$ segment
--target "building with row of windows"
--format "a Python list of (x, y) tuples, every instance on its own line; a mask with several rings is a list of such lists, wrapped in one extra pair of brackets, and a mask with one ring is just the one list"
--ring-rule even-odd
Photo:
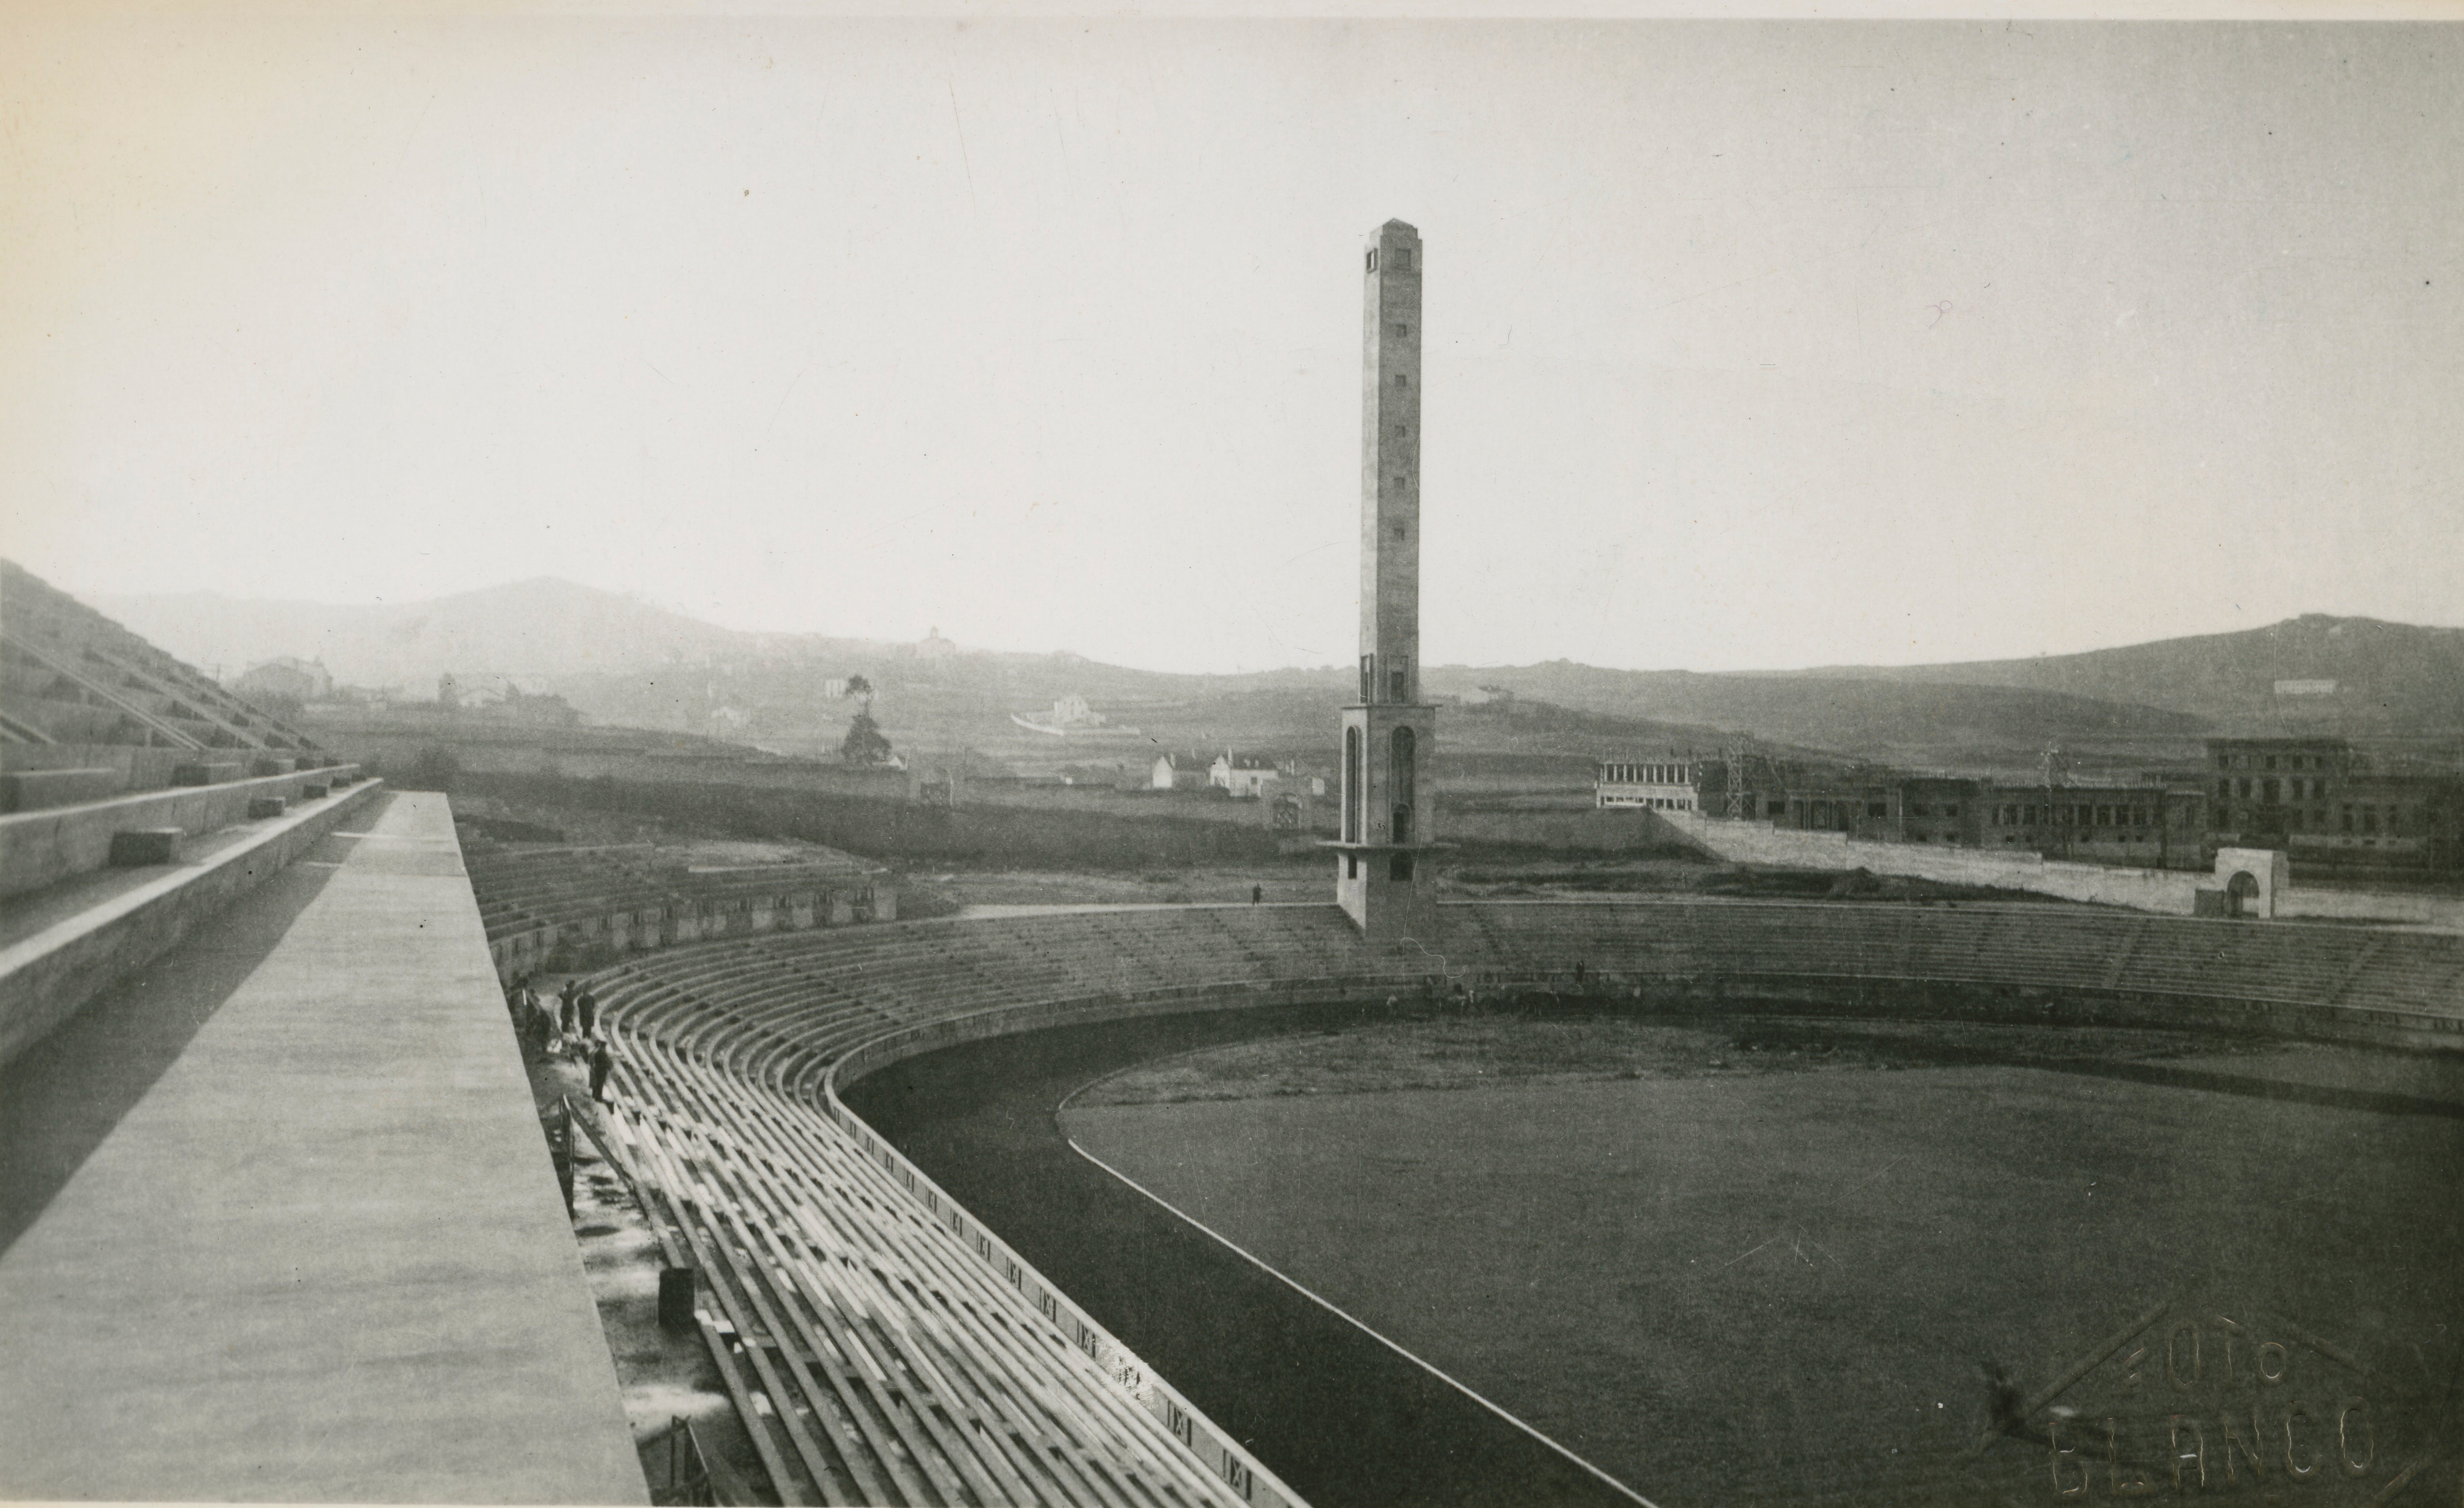
[(2205, 869), (2218, 847), (2272, 847), (2311, 867), (2362, 866), (2464, 870), (2464, 768), (2383, 768), (2342, 738), (2218, 738), (2206, 743), (2205, 768), (2106, 781), (2058, 776), (2034, 781), (1908, 774), (1878, 766), (1819, 766), (1749, 755), (1741, 762), (1741, 788), (1731, 808), (1727, 759), (1600, 764), (1596, 804), (1744, 816), (1792, 830), (1837, 832), (1860, 839), (2028, 851), (2051, 857), (2156, 868)]
[(2187, 785), (2159, 782), (2088, 783), (2057, 780), (2049, 784), (1976, 783), (1981, 806), (1977, 847), (2029, 850), (2055, 858), (2112, 863), (2145, 868), (2200, 869), (2211, 863), (2213, 845), (2209, 835), (2205, 803), (2198, 790)]
[(2446, 870), (2464, 867), (2464, 771), (2383, 768), (2372, 756), (2336, 738), (2269, 739), (2210, 739), (2202, 779), (2209, 791), (2216, 840), (2244, 846), (2278, 848), (2315, 864), (2386, 864)]

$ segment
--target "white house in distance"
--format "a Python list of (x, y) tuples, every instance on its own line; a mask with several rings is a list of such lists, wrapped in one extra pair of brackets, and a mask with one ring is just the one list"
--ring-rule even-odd
[(1281, 772), (1272, 762), (1249, 757), (1236, 757), (1228, 750), (1217, 758), (1209, 769), (1210, 785), (1226, 789), (1235, 799), (1259, 799), (1267, 795), (1269, 786), (1281, 782)]
[(1221, 784), (1210, 780), (1203, 755), (1181, 755), (1160, 752), (1150, 766), (1150, 786), (1155, 790), (1187, 789), (1206, 789), (1210, 784)]

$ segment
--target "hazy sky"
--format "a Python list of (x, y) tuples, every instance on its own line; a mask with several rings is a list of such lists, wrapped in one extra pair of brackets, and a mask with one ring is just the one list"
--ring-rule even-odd
[(2464, 33), (2452, 25), (829, 21), (415, 15), (116, 19), (59, 4), (0, 14), (0, 549), (71, 589), (400, 601), (552, 573), (737, 626), (1055, 650), (1168, 669), (1348, 661), (1354, 638), (1361, 241), (1390, 215), (1426, 236), (1424, 642), (1431, 660), (1724, 668), (2017, 655), (2250, 627), (2310, 610), (2464, 624)]

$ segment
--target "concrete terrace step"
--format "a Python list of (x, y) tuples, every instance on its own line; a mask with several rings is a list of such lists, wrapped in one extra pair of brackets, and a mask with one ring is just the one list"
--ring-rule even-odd
[(0, 815), (0, 898), (15, 898), (55, 885), (107, 866), (114, 833), (125, 830), (177, 828), (187, 834), (205, 834), (246, 819), (253, 801), (276, 796), (295, 803), (357, 781), (357, 765), (336, 765), (306, 771), (150, 791)]
[[(32, 893), (11, 897), (0, 910), (0, 1065), (4, 1065), (115, 982), (171, 948), (231, 903), (299, 857), (376, 798), (382, 783), (370, 782), (295, 806), (276, 817), (235, 824), (186, 839), (175, 863), (88, 872)], [(114, 819), (108, 831), (125, 831), (131, 824)]]
[(0, 1304), (11, 1337), (0, 1352), (0, 1497), (94, 1500), (644, 1503), (649, 1495), (442, 796), (367, 788), (326, 804), (352, 820), (140, 975), (110, 990), (0, 1073)]

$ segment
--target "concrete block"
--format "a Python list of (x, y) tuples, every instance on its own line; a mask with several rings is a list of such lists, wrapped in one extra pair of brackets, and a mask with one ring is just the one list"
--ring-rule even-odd
[(288, 804), (284, 798), (277, 796), (263, 796), (251, 799), (247, 815), (252, 821), (282, 816), (286, 812)]
[(279, 775), (295, 772), (297, 764), (291, 759), (260, 758), (253, 761), (251, 766), (251, 774), (260, 777)]
[[(15, 897), (109, 865), (112, 836), (121, 831), (173, 826), (187, 833), (204, 833), (248, 820), (251, 801), (267, 795), (297, 799), (296, 776), (274, 776), (197, 787), (130, 790), (99, 801), (0, 814), (0, 897)], [(375, 788), (372, 783), (357, 787), (363, 791)], [(134, 750), (141, 754), (170, 751)]]
[(193, 762), (176, 765), (172, 770), (170, 785), (174, 787), (201, 787), (228, 783), (241, 778), (241, 765), (236, 762)]
[(25, 771), (0, 775), (0, 811), (11, 812), (71, 805), (106, 799), (123, 790), (126, 777), (115, 767)]
[(137, 867), (176, 863), (178, 859), (177, 847), (183, 831), (175, 827), (119, 831), (113, 833), (108, 862), (115, 867)]
[(319, 800), (327, 796), (329, 787), (323, 784), (309, 784), (301, 787), (300, 799), (304, 801)]
[(696, 1270), (690, 1268), (668, 1268), (661, 1271), (659, 1280), (658, 1315), (663, 1328), (674, 1333), (690, 1333), (695, 1328)]

